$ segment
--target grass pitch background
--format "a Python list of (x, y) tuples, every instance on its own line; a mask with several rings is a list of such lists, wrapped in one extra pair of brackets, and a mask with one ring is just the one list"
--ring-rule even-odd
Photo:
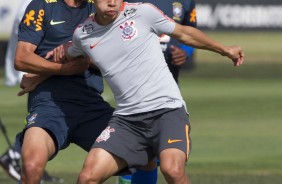
[[(246, 55), (245, 64), (238, 68), (233, 67), (229, 61), (216, 54), (205, 51), (197, 51), (196, 56), (197, 64), (195, 69), (189, 72), (181, 71), (180, 86), (183, 96), (186, 101), (191, 115), (193, 149), (186, 169), (193, 183), (200, 184), (282, 184), (282, 178), (282, 75), (282, 33), (270, 32), (262, 32), (254, 33), (247, 32), (233, 33), (207, 32), (211, 37), (228, 45), (240, 44), (244, 48)], [(0, 117), (6, 126), (9, 136), (12, 142), (17, 132), (21, 130), (26, 112), (26, 97), (19, 97), (15, 96), (20, 87), (4, 87), (3, 68), (0, 76)], [(66, 184), (75, 183), (86, 153), (73, 145), (59, 153), (58, 157), (48, 163), (47, 170), (53, 175), (64, 178)], [(5, 174), (0, 167), (0, 184), (12, 184), (16, 183)], [(0, 154), (8, 148), (1, 131), (0, 136)], [(104, 94), (105, 98), (113, 103), (108, 87)], [(160, 173), (158, 183), (166, 183)], [(114, 183), (115, 178), (111, 178), (107, 183)]]

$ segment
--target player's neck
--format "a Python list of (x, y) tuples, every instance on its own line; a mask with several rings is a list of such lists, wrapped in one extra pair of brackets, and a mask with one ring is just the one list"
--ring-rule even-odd
[(105, 26), (110, 24), (115, 21), (118, 17), (120, 13), (119, 11), (119, 13), (116, 17), (112, 19), (108, 17), (101, 15), (97, 13), (95, 13), (95, 21), (100, 25)]

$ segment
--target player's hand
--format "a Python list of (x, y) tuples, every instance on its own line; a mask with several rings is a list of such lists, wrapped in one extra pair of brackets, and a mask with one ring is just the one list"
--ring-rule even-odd
[(18, 92), (17, 96), (21, 96), (27, 93), (31, 92), (36, 89), (37, 86), (42, 82), (48, 78), (50, 77), (48, 76), (41, 76), (34, 74), (24, 74), (24, 75), (21, 81), (20, 86), (22, 90)]
[(224, 55), (228, 57), (233, 61), (235, 67), (236, 65), (237, 67), (241, 65), (244, 61), (245, 55), (241, 47), (237, 46), (227, 46), (229, 47), (225, 47), (225, 53)]
[(71, 46), (71, 42), (66, 42), (68, 43), (65, 43), (61, 45), (60, 45), (51, 51), (50, 51), (46, 54), (45, 59), (51, 59), (52, 62), (61, 63), (62, 63), (62, 64), (67, 62), (66, 55), (66, 50)]
[(82, 56), (80, 56), (75, 58), (71, 60), (70, 60), (66, 63), (61, 65), (61, 72), (59, 72), (63, 75), (73, 75), (83, 73), (87, 68), (88, 70), (89, 64), (89, 58), (85, 58)]
[(186, 52), (178, 47), (171, 45), (170, 49), (171, 47), (172, 60), (172, 64), (179, 66), (184, 64), (187, 60), (188, 57)]
[(58, 63), (66, 63), (66, 59), (64, 46), (62, 45), (61, 45), (57, 47), (51, 51), (50, 51), (46, 54), (45, 59), (50, 59), (50, 61)]

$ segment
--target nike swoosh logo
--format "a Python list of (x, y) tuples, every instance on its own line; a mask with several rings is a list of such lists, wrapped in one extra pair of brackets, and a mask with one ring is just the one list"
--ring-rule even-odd
[(98, 43), (94, 44), (90, 44), (90, 49), (92, 49), (98, 45)]
[(184, 140), (178, 140), (168, 139), (168, 144), (175, 143), (176, 142), (180, 142)]
[(50, 25), (55, 25), (64, 23), (66, 21), (55, 21), (57, 22), (53, 21), (53, 18), (50, 22)]

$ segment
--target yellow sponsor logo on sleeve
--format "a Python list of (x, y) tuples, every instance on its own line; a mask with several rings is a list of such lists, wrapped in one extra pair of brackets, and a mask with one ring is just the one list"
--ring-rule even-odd
[(193, 9), (191, 13), (190, 14), (190, 22), (196, 22), (196, 9)]
[(35, 30), (38, 31), (42, 30), (42, 26), (44, 14), (44, 10), (42, 8), (40, 11), (39, 9), (38, 15), (36, 21), (34, 17), (35, 16), (35, 12), (34, 10), (30, 10), (25, 16), (25, 18), (24, 23), (28, 26), (30, 26), (32, 21), (34, 22), (32, 23), (34, 23), (36, 27)]
[(28, 26), (30, 26), (30, 21), (33, 21), (34, 19), (35, 11), (34, 10), (30, 10), (32, 11), (28, 11), (30, 12), (26, 14), (25, 17), (24, 23)]
[(42, 24), (44, 15), (44, 11), (42, 8), (39, 12), (36, 22), (34, 22), (36, 25), (36, 31), (38, 31), (42, 30)]

